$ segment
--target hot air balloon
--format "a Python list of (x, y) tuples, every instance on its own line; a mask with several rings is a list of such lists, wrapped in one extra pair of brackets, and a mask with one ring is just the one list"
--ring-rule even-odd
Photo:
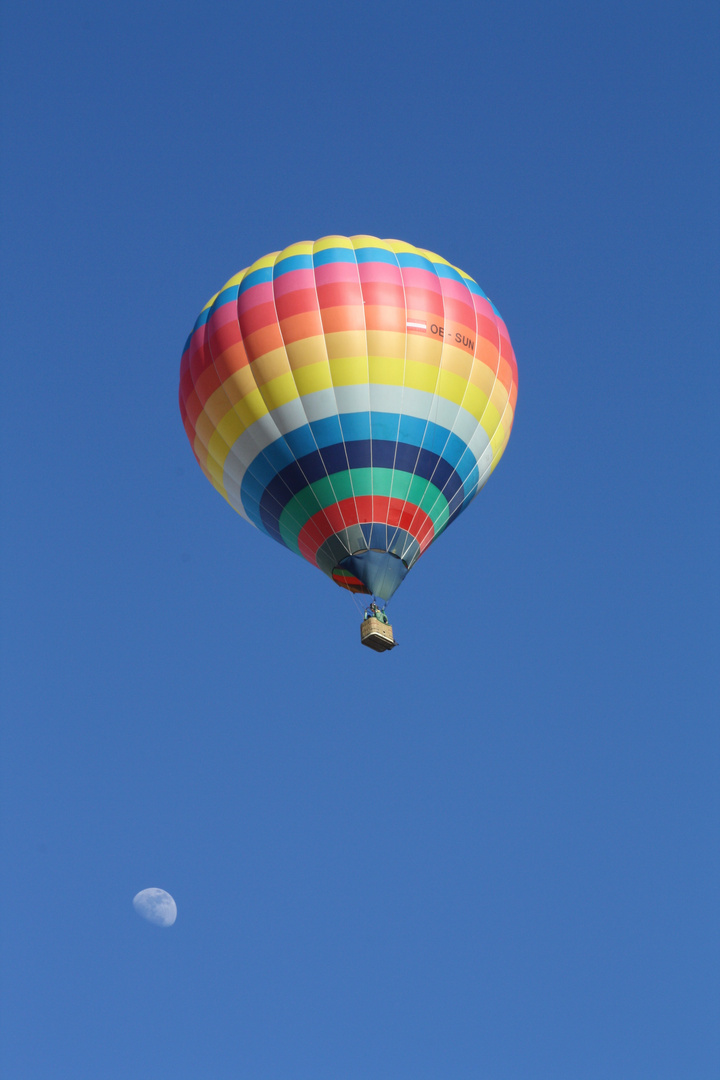
[[(424, 552), (478, 494), (503, 454), (512, 426), (517, 393), (517, 367), (506, 327), (494, 305), (469, 275), (431, 252), (400, 241), (364, 236), (329, 236), (314, 242), (304, 241), (263, 257), (230, 279), (202, 310), (182, 354), (179, 397), (182, 419), (195, 456), (206, 477), (236, 511), (258, 529), (320, 569), (340, 587), (386, 603)], [(363, 622), (363, 642), (380, 651), (395, 643), (373, 606), (371, 631)]]

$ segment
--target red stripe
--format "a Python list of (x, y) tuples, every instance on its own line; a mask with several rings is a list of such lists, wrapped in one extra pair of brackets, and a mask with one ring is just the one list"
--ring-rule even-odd
[(444, 307), (441, 293), (434, 293), (429, 290), (421, 289), (410, 287), (406, 287), (405, 291), (406, 303), (408, 311), (414, 310), (428, 313), (432, 317), (433, 316), (442, 318), (444, 315)]
[[(376, 495), (350, 498), (329, 506), (313, 515), (300, 532), (298, 542), (301, 555), (316, 566), (316, 553), (320, 546), (331, 536), (352, 525), (376, 523), (400, 528), (409, 532), (415, 537), (424, 532), (428, 532), (428, 539), (422, 546), (429, 544), (434, 534), (434, 526), (428, 515), (418, 507), (399, 499)], [(312, 537), (322, 537), (317, 544)]]
[(318, 311), (317, 297), (314, 289), (297, 289), (275, 297), (277, 313), (280, 320), (299, 314)]
[(362, 284), (362, 294), (366, 304), (396, 307), (401, 308), (404, 315), (405, 309), (405, 295), (401, 284), (391, 284), (384, 282), (369, 281)]
[(362, 306), (363, 298), (359, 281), (354, 282), (341, 282), (317, 286), (317, 293), (319, 305), (322, 309)]
[(239, 309), (239, 323), (243, 338), (247, 338), (259, 330), (277, 323), (276, 312), (274, 302), (270, 301), (248, 308), (243, 305)]

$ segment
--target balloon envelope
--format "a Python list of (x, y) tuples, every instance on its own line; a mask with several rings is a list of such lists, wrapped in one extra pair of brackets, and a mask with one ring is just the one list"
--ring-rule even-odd
[(264, 257), (232, 278), (203, 310), (187, 342), (181, 362), (180, 407), (188, 438), (204, 474), (235, 510), (263, 532), (318, 567), (342, 587), (388, 599), (423, 552), (476, 496), (502, 456), (512, 428), (517, 391), (517, 367), (506, 328), (497, 310), (470, 276), (433, 253), (399, 241), (366, 236), (332, 236), (299, 243)]

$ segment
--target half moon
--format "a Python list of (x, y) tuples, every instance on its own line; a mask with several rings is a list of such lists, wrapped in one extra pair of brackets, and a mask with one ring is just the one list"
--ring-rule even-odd
[(133, 905), (137, 913), (152, 924), (164, 927), (172, 926), (177, 919), (177, 907), (175, 901), (171, 895), (163, 889), (152, 887), (143, 890), (137, 893), (133, 900)]

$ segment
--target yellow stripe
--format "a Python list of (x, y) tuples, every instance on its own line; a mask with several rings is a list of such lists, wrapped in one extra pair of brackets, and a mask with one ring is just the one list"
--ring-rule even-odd
[(257, 389), (245, 397), (234, 407), (245, 430), (258, 419), (267, 414), (268, 410), (264, 402), (263, 397), (259, 389)]
[(300, 396), (304, 396), (322, 390), (331, 389), (333, 385), (329, 366), (326, 360), (297, 369), (294, 373), (296, 386)]
[(245, 268), (231, 277), (223, 286), (219, 293), (221, 293), (227, 289), (236, 286), (240, 284), (248, 272), (249, 268)]
[(264, 415), (265, 411), (271, 411), (299, 397), (292, 371), (287, 371), (262, 386), (262, 398), (265, 408), (264, 412), (258, 415)]
[(201, 468), (204, 474), (215, 488), (223, 497), (227, 499), (227, 495), (225, 490), (223, 484), (218, 482), (207, 467), (201, 463)]
[(406, 363), (405, 385), (409, 388), (423, 390), (433, 395), (437, 379), (437, 366), (421, 363), (408, 359)]
[(317, 240), (312, 247), (313, 252), (316, 253), (333, 248), (343, 248), (352, 250), (352, 245), (351, 240), (346, 237), (337, 235), (330, 235)]
[[(252, 402), (264, 400), (269, 411), (299, 396), (336, 386), (365, 386), (370, 381), (379, 385), (403, 386), (403, 376), (408, 387), (434, 393), (463, 406), (480, 421), (491, 391), (493, 404), (501, 413), (507, 399), (507, 391), (485, 364), (474, 364), (468, 381), (469, 357), (460, 350), (445, 349), (442, 369), (438, 364), (440, 350), (434, 341), (427, 362), (384, 356), (347, 356), (331, 359), (329, 369), (325, 360), (299, 365), (293, 364), (291, 371), (286, 368), (284, 350), (275, 350), (257, 361), (236, 371), (209, 398), (196, 423), (196, 429), (208, 437), (229, 412), (228, 399), (248, 425), (265, 412)], [(258, 382), (253, 377), (253, 368), (257, 370)]]
[(488, 402), (484, 413), (481, 420), (482, 426), (486, 432), (491, 442), (495, 434), (500, 423), (501, 415), (492, 402)]
[(477, 283), (472, 277), (460, 268), (451, 263), (446, 259), (427, 249), (416, 248), (415, 251), (429, 259), (432, 263), (444, 265), (449, 267), (458, 273), (463, 279)]
[(423, 249), (417, 248), (418, 253), (426, 257), (430, 261), (434, 263), (441, 264), (451, 267), (453, 269), (457, 269), (445, 259), (435, 253), (430, 251), (427, 249)]
[(231, 447), (244, 431), (245, 427), (235, 410), (230, 410), (226, 415), (213, 433), (208, 445), (209, 454), (217, 461), (219, 465), (223, 466)]
[(333, 386), (345, 386), (367, 384), (368, 365), (366, 356), (352, 356), (348, 357), (339, 357), (330, 360), (330, 369)]
[(467, 387), (464, 399), (462, 403), (463, 409), (470, 413), (480, 423), (488, 401), (487, 395), (483, 393), (481, 389), (471, 383)]
[(468, 388), (468, 383), (467, 378), (463, 376), (443, 368), (440, 373), (437, 390), (437, 394), (446, 399), (453, 401), (457, 406), (461, 404)]
[(248, 268), (247, 273), (248, 275), (259, 269), (270, 267), (274, 266), (276, 259), (281, 253), (276, 251), (268, 254), (257, 260)]
[[(403, 386), (404, 358), (371, 355), (368, 359), (369, 371), (369, 381), (376, 384)], [(365, 372), (364, 382), (368, 381), (367, 366)]]
[(495, 438), (492, 444), (494, 455), (490, 470), (490, 474), (492, 474), (503, 455), (508, 443), (510, 433), (510, 429), (505, 429), (503, 425), (500, 425)]
[(373, 247), (388, 251), (393, 251), (388, 241), (369, 235), (356, 235), (350, 238), (353, 248), (357, 250), (368, 247)]
[[(211, 482), (220, 490), (225, 491), (223, 483), (223, 465), (219, 462), (210, 454), (207, 460), (206, 466), (210, 475)], [(227, 456), (228, 448), (225, 448), (225, 456)]]
[(202, 309), (201, 314), (213, 305), (219, 295), (219, 291), (206, 303)]
[(426, 254), (422, 250), (417, 248), (413, 245), (397, 239), (389, 238), (384, 241), (389, 250), (397, 254), (399, 253)]
[(286, 258), (296, 255), (303, 255), (312, 254), (313, 250), (313, 241), (300, 241), (287, 247), (277, 254), (276, 258), (276, 262), (280, 262)]
[(496, 453), (495, 453), (491, 468), (492, 473), (503, 455), (507, 446), (513, 425), (514, 413), (511, 406), (508, 405), (503, 418), (502, 424), (498, 426), (498, 431), (503, 431), (502, 440)]

